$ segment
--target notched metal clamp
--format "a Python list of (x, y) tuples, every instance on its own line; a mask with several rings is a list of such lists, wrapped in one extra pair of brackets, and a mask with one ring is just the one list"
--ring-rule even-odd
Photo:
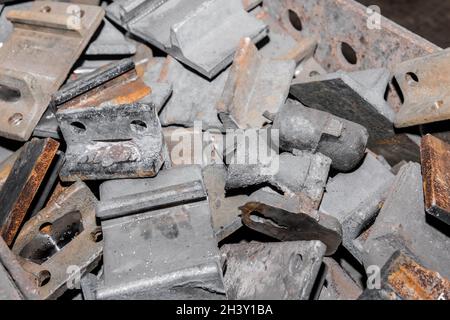
[(404, 102), (396, 116), (395, 126), (400, 128), (440, 121), (446, 120), (450, 120), (450, 95), (448, 91), (450, 84), (449, 68), (450, 60), (450, 49), (446, 49), (426, 56), (406, 61), (397, 65), (394, 70), (394, 76), (398, 83), (404, 99)]
[(0, 135), (12, 139), (25, 141), (31, 136), (32, 132), (49, 104), (51, 97), (63, 83), (73, 64), (78, 58), (88, 43), (104, 16), (104, 10), (99, 7), (79, 5), (82, 15), (74, 15), (69, 9), (70, 4), (46, 1), (36, 1), (29, 11), (11, 10), (6, 17), (14, 24), (14, 31), (0, 50), (0, 108), (2, 112), (0, 119)]
[(67, 85), (54, 98), (55, 105), (62, 104), (56, 114), (62, 133), (67, 144), (66, 162), (61, 171), (60, 177), (64, 181), (73, 181), (77, 179), (88, 180), (139, 177), (150, 177), (156, 175), (167, 158), (165, 145), (156, 108), (152, 101), (152, 88), (148, 86), (137, 76), (132, 60), (126, 59), (117, 64), (101, 68), (97, 71)]

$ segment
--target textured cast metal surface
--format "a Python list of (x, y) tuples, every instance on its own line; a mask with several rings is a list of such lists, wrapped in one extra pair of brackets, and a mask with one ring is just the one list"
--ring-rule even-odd
[(434, 122), (446, 120), (450, 120), (450, 95), (447, 90), (450, 85), (450, 48), (436, 53), (403, 62), (397, 65), (394, 70), (394, 76), (397, 81), (404, 98), (404, 102), (396, 116), (395, 126), (399, 128)]
[(295, 242), (271, 243), (261, 243), (253, 242), (242, 244), (229, 244), (222, 247), (220, 251), (226, 268), (224, 282), (229, 299), (236, 300), (308, 300), (309, 298), (325, 252), (325, 245), (319, 241), (293, 241)]
[(84, 14), (79, 23), (72, 22), (74, 17), (68, 9), (69, 4), (55, 2), (35, 1), (30, 11), (14, 10), (8, 12), (8, 18), (15, 26), (12, 34), (0, 49), (0, 108), (2, 112), (0, 119), (0, 135), (17, 140), (26, 141), (29, 137), (49, 104), (52, 94), (57, 91), (65, 79), (73, 64), (78, 58), (99, 25), (104, 14), (104, 10), (99, 7), (79, 5)]
[(411, 252), (422, 262), (424, 267), (440, 272), (445, 277), (449, 277), (450, 253), (447, 249), (450, 244), (450, 240), (443, 230), (430, 222), (425, 213), (421, 171), (420, 165), (415, 163), (409, 163), (401, 168), (395, 180), (387, 198), (374, 224), (360, 236), (364, 248), (363, 261), (365, 266), (375, 265), (381, 268), (395, 251), (404, 250)]
[[(168, 203), (160, 209), (124, 216), (119, 218), (102, 221), (105, 242), (104, 259), (104, 278), (97, 291), (97, 299), (219, 299), (225, 297), (219, 253), (211, 224), (211, 216), (207, 199), (185, 204), (180, 203), (175, 205)], [(197, 181), (202, 179), (200, 166), (176, 167), (162, 172), (155, 178), (137, 180), (137, 183), (125, 180), (125, 185), (113, 181), (107, 182), (101, 187), (101, 200), (106, 201), (119, 197), (134, 193), (138, 190), (144, 191), (153, 190), (176, 185), (183, 181)]]
[(291, 152), (298, 150), (304, 150), (315, 153), (320, 153), (332, 159), (331, 166), (339, 171), (348, 171), (355, 167), (363, 158), (369, 136), (365, 127), (322, 111), (304, 107), (300, 103), (288, 102), (283, 106), (275, 117), (272, 128), (279, 131), (279, 145), (281, 150)]
[(325, 187), (326, 191), (320, 206), (320, 211), (338, 219), (342, 226), (343, 232), (343, 245), (357, 260), (361, 262), (363, 249), (356, 239), (373, 221), (382, 206), (387, 196), (394, 179), (394, 176), (388, 168), (375, 158), (374, 154), (368, 153), (365, 158), (361, 166), (354, 171), (349, 173), (341, 173), (330, 179)]

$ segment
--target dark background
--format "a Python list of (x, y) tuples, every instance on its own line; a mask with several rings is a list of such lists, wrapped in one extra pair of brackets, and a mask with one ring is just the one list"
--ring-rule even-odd
[(381, 8), (381, 14), (441, 47), (444, 48), (450, 47), (450, 0), (356, 0), (366, 6), (377, 5)]

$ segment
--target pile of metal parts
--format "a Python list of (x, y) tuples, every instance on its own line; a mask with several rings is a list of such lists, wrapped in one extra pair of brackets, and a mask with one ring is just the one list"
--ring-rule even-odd
[[(68, 0), (64, 1), (0, 1), (0, 145), (0, 299), (269, 299), (318, 300), (387, 299), (450, 299), (450, 50), (443, 50), (381, 16), (373, 18), (363, 6), (351, 0)], [(253, 162), (256, 153), (243, 138), (255, 135), (271, 152)], [(379, 28), (369, 28), (369, 19), (378, 19)]]

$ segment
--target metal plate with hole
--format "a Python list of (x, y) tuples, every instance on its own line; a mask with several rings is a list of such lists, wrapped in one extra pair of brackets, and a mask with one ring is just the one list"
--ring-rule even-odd
[(442, 51), (401, 63), (395, 67), (394, 74), (404, 98), (404, 103), (397, 114), (395, 122), (395, 126), (400, 128), (440, 121), (446, 120), (450, 120), (450, 95), (447, 90), (450, 84), (449, 68), (450, 60), (450, 48)]
[(253, 242), (242, 244), (228, 244), (222, 247), (221, 251), (224, 268), (224, 281), (229, 299), (236, 300), (309, 300), (325, 251), (325, 245), (319, 241), (313, 241), (307, 242), (295, 241), (293, 242), (271, 243), (261, 243)]
[(49, 104), (52, 94), (57, 91), (65, 79), (73, 64), (82, 52), (103, 18), (104, 10), (98, 7), (79, 5), (80, 11), (75, 14), (69, 10), (70, 4), (56, 2), (36, 1), (30, 10), (26, 11), (13, 10), (8, 13), (7, 18), (14, 23), (14, 31), (0, 50), (0, 108), (2, 112), (0, 119), (0, 135), (12, 139), (24, 141), (28, 139)]
[(23, 268), (34, 275), (37, 279), (37, 289), (41, 299), (55, 299), (65, 292), (69, 288), (68, 282), (72, 280), (72, 269), (77, 269), (77, 274), (81, 275), (95, 268), (101, 257), (103, 248), (102, 231), (96, 224), (95, 211), (97, 200), (87, 186), (79, 181), (68, 188), (53, 201), (25, 224), (18, 236), (13, 248), (13, 252), (20, 257)]
[(169, 85), (163, 94), (154, 94), (151, 87), (147, 86), (137, 74), (134, 62), (130, 59), (125, 59), (116, 63), (100, 68), (96, 71), (66, 85), (54, 97), (54, 104), (60, 106), (56, 114), (61, 131), (68, 146), (65, 163), (60, 174), (62, 180), (73, 181), (79, 178), (83, 180), (91, 180), (138, 177), (147, 177), (156, 175), (166, 159), (166, 149), (157, 112), (157, 108), (153, 101), (160, 104), (164, 102), (162, 96), (166, 97), (170, 94)]

